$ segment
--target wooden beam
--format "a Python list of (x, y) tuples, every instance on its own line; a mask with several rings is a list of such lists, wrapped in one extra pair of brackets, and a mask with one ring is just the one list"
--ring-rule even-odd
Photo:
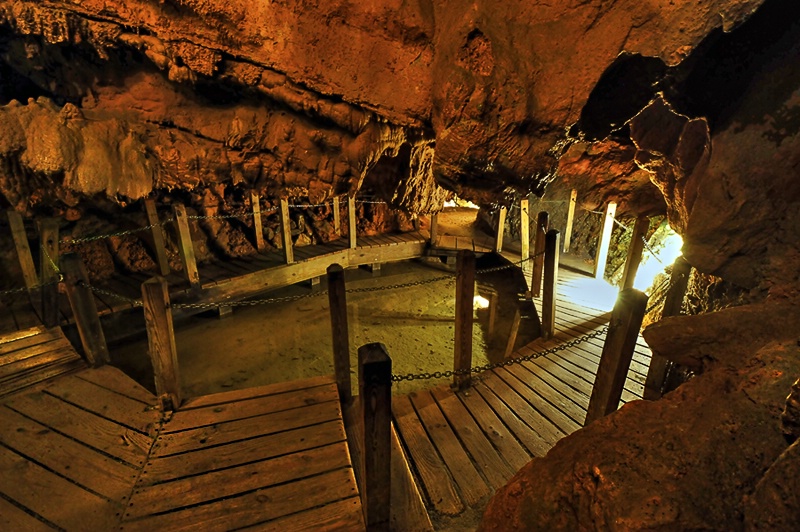
[(556, 296), (558, 276), (559, 260), (559, 232), (554, 229), (547, 231), (545, 247), (544, 278), (544, 284), (542, 300), (542, 337), (546, 340), (554, 337), (555, 333)]
[(617, 410), (640, 330), (649, 297), (641, 291), (630, 288), (621, 291), (611, 316), (609, 328), (604, 345), (584, 424), (587, 425), (593, 421)]
[(146, 214), (148, 219), (148, 223), (151, 227), (151, 233), (153, 240), (154, 251), (155, 251), (160, 274), (165, 276), (169, 274), (171, 270), (166, 252), (165, 242), (163, 230), (157, 211), (157, 207), (153, 198), (146, 198), (144, 202)]
[[(662, 317), (680, 315), (690, 275), (691, 265), (680, 255), (673, 265), (670, 283), (664, 302)], [(660, 355), (653, 353), (644, 388), (643, 398), (649, 400), (656, 400), (662, 396), (670, 366), (672, 365), (671, 361)]]
[[(457, 255), (456, 270), (457, 268), (455, 307), (454, 371), (466, 371), (471, 367), (472, 361), (474, 293), (475, 277), (475, 254), (470, 250), (460, 250)], [(469, 386), (471, 382), (471, 375), (468, 373), (464, 375), (454, 375), (453, 386), (458, 389), (463, 389)]]
[(97, 310), (93, 294), (90, 288), (87, 273), (81, 257), (76, 253), (69, 253), (62, 256), (61, 265), (64, 276), (64, 286), (74, 317), (85, 356), (90, 365), (97, 367), (109, 363), (110, 359), (108, 348)]
[(615, 202), (610, 202), (606, 208), (602, 224), (601, 234), (598, 243), (596, 251), (593, 276), (597, 279), (602, 279), (604, 275), (612, 233), (614, 225), (614, 217), (617, 206)]
[(341, 231), (340, 208), (340, 200), (338, 196), (333, 198), (333, 208), (334, 228), (336, 236), (341, 236)]
[(259, 252), (264, 251), (266, 247), (263, 231), (263, 227), (260, 204), (260, 198), (258, 194), (254, 192), (251, 192), (251, 204), (253, 212), (253, 221), (256, 247)]
[(418, 214), (414, 213), (413, 215), (412, 213), (412, 222), (414, 230), (415, 231), (420, 231), (421, 229), (421, 221)]
[(635, 279), (642, 257), (646, 236), (649, 226), (649, 218), (646, 216), (641, 216), (636, 219), (631, 238), (626, 261), (621, 282), (621, 288), (633, 288)]
[(521, 249), (521, 261), (530, 258), (530, 232), (529, 207), (529, 200), (526, 198), (520, 200), (520, 227)]
[(367, 530), (389, 530), (391, 491), (391, 428), (392, 420), (391, 397), (391, 382), (392, 362), (384, 345), (379, 343), (371, 343), (358, 348), (360, 401), (364, 431), (364, 491), (361, 496)]
[(492, 289), (489, 294), (489, 311), (488, 320), (487, 335), (490, 340), (494, 333), (496, 322), (497, 310), (499, 295), (496, 290)]
[(192, 288), (195, 289), (200, 289), (200, 279), (187, 215), (185, 206), (182, 204), (175, 204), (174, 209), (179, 245), (180, 256), (184, 271), (184, 275)]
[(535, 238), (534, 254), (531, 283), (531, 288), (533, 297), (539, 297), (541, 293), (541, 288), (544, 265), (544, 256), (546, 241), (546, 236), (549, 226), (549, 214), (543, 211), (538, 213)]
[(284, 198), (280, 198), (280, 219), (281, 237), (285, 260), (286, 264), (290, 264), (294, 263), (293, 244), (291, 230), (291, 223), (289, 214), (288, 199)]
[(564, 233), (563, 252), (568, 253), (570, 248), (572, 231), (573, 229), (575, 208), (577, 203), (577, 190), (572, 188), (568, 205), (567, 218)]
[(506, 206), (501, 206), (498, 213), (497, 228), (495, 246), (495, 253), (501, 253), (502, 251), (503, 241), (505, 229), (505, 223), (507, 212)]
[(39, 278), (36, 272), (22, 216), (17, 211), (9, 209), (7, 215), (18, 259), (23, 276), (26, 288), (31, 289), (39, 285)]
[(176, 409), (180, 406), (182, 396), (181, 385), (173, 326), (173, 322), (167, 282), (162, 276), (146, 280), (142, 285), (142, 294), (145, 320), (148, 339), (148, 352), (153, 366), (156, 391), (164, 409), (170, 411)]
[(519, 308), (517, 308), (514, 316), (512, 322), (506, 347), (504, 354), (504, 359), (508, 359), (513, 355), (515, 346), (519, 331), (521, 320), (521, 313)]
[(58, 325), (59, 321), (58, 288), (55, 283), (60, 276), (59, 263), (59, 221), (56, 217), (39, 220), (40, 250), (40, 278), (42, 286), (41, 292), (42, 312), (42, 322), (47, 327), (54, 327)]
[(356, 205), (355, 198), (348, 196), (348, 213), (349, 243), (349, 247), (353, 249), (357, 248), (357, 235), (356, 212)]
[(334, 366), (335, 374), (340, 400), (343, 404), (349, 403), (352, 396), (351, 388), (349, 338), (344, 270), (340, 264), (332, 264), (327, 269), (328, 291), (332, 333)]
[(438, 237), (438, 213), (432, 213), (430, 216), (430, 244), (432, 248), (436, 245), (436, 241)]

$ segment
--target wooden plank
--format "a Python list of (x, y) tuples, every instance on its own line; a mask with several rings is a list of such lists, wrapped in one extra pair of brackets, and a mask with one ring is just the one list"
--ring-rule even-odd
[(593, 276), (598, 279), (602, 279), (604, 277), (612, 231), (614, 227), (614, 218), (617, 206), (615, 202), (610, 202), (606, 207), (605, 213), (602, 224), (601, 232), (596, 250)]
[(38, 518), (32, 516), (0, 496), (0, 530), (13, 531), (38, 532), (51, 532), (58, 529), (55, 525), (49, 525)]
[(163, 227), (159, 218), (154, 198), (145, 198), (144, 202), (146, 214), (148, 219), (148, 223), (151, 227), (151, 235), (153, 240), (153, 244), (159, 271), (162, 276), (168, 275), (171, 271), (166, 251)]
[(260, 198), (258, 194), (254, 192), (251, 192), (251, 203), (253, 214), (253, 222), (256, 246), (257, 251), (263, 251), (266, 249), (266, 245), (263, 233), (263, 226), (260, 205)]
[(8, 209), (7, 214), (8, 220), (19, 263), (23, 276), (26, 288), (31, 289), (35, 287), (39, 284), (39, 278), (36, 272), (23, 220), (21, 214), (14, 210)]
[(42, 325), (38, 325), (30, 328), (19, 330), (4, 332), (0, 335), (0, 347), (4, 344), (19, 340), (33, 337), (47, 333), (56, 337), (60, 335), (60, 329), (48, 329)]
[[(52, 351), (69, 348), (72, 346), (63, 335), (57, 334), (43, 334), (25, 338), (6, 344), (0, 344), (0, 367), (38, 355)], [(61, 329), (56, 329), (59, 333)]]
[(43, 393), (35, 393), (15, 396), (7, 400), (6, 405), (14, 410), (90, 447), (103, 452), (133, 466), (141, 466), (152, 443), (152, 439), (135, 431), (131, 430), (64, 402), (57, 398)]
[(504, 352), (504, 359), (512, 358), (515, 351), (515, 347), (520, 325), (521, 321), (521, 313), (519, 308), (517, 308), (513, 317), (508, 339), (507, 340), (506, 348)]
[(355, 198), (352, 196), (348, 196), (348, 240), (350, 249), (354, 249), (358, 247), (357, 237), (356, 208)]
[(295, 262), (293, 248), (293, 244), (291, 230), (291, 225), (288, 202), (287, 198), (280, 198), (280, 210), (279, 214), (280, 222), (281, 240), (285, 263), (288, 264)]
[(529, 259), (530, 255), (530, 232), (529, 207), (529, 200), (526, 198), (520, 200), (520, 220), (521, 256), (521, 260)]
[(0, 366), (0, 382), (11, 380), (18, 376), (36, 371), (38, 369), (50, 366), (74, 359), (78, 359), (77, 355), (70, 345), (68, 348), (63, 348), (52, 350), (11, 363)]
[[(253, 528), (263, 532), (277, 532), (315, 530), (365, 530), (361, 503), (358, 497), (352, 497), (299, 513), (291, 515), (265, 523), (261, 523)], [(407, 530), (424, 531), (433, 528), (414, 528)]]
[(544, 255), (546, 244), (546, 237), (549, 227), (549, 214), (543, 211), (538, 214), (537, 219), (535, 237), (534, 257), (532, 267), (531, 288), (533, 297), (539, 297), (541, 292), (542, 277), (544, 266)]
[(118, 369), (110, 366), (84, 371), (76, 375), (78, 378), (102, 387), (128, 398), (135, 400), (146, 405), (153, 406), (157, 404), (156, 397), (149, 391)]
[(471, 381), (471, 376), (468, 371), (472, 364), (473, 330), (474, 302), (475, 274), (475, 256), (473, 252), (467, 250), (458, 252), (456, 266), (455, 322), (454, 351), (454, 372), (462, 371), (467, 373), (453, 375), (453, 385), (461, 390), (468, 387)]
[(216, 393), (188, 399), (181, 407), (181, 413), (189, 410), (245, 400), (280, 394), (291, 391), (305, 390), (319, 386), (328, 386), (335, 383), (335, 379), (330, 374), (306, 379), (276, 383), (249, 388)]
[(409, 396), (394, 396), (393, 401), (393, 413), (399, 434), (404, 442), (425, 489), (430, 502), (436, 511), (448, 516), (455, 516), (461, 514), (464, 510), (464, 506), (456, 491), (454, 483), (447, 472), (447, 468), (438, 452), (429, 438), (411, 403)]
[(185, 206), (182, 204), (175, 204), (173, 208), (176, 222), (178, 238), (178, 245), (185, 278), (189, 283), (192, 288), (196, 289), (201, 286), (195, 253)]
[(635, 222), (621, 281), (620, 288), (633, 288), (635, 279), (641, 261), (645, 243), (645, 239), (649, 226), (649, 218), (646, 216), (639, 216)]
[(62, 267), (64, 274), (64, 285), (75, 320), (85, 357), (91, 365), (96, 367), (110, 362), (110, 357), (103, 329), (100, 322), (92, 291), (89, 287), (89, 282), (86, 269), (80, 256), (75, 253), (68, 253), (62, 257)]
[(568, 204), (567, 217), (564, 230), (563, 252), (568, 253), (570, 248), (573, 226), (575, 209), (577, 202), (577, 190), (572, 188)]
[(238, 496), (191, 508), (154, 516), (137, 521), (122, 523), (121, 530), (165, 530), (176, 531), (198, 529), (211, 532), (235, 529), (254, 525), (291, 514), (353, 497), (358, 493), (351, 468), (338, 470), (289, 483), (258, 490)]
[(502, 251), (504, 234), (505, 230), (505, 223), (507, 212), (507, 207), (501, 206), (498, 213), (497, 228), (496, 232), (495, 249), (495, 253), (501, 253)]
[(470, 506), (478, 504), (482, 498), (490, 494), (490, 489), (477, 470), (464, 449), (433, 398), (428, 391), (410, 393), (409, 396), (431, 440), (438, 450), (454, 479), (465, 502)]
[(268, 459), (149, 486), (138, 486), (130, 500), (124, 519), (129, 520), (163, 512), (172, 511), (224, 498), (234, 497), (253, 490), (260, 489), (349, 466), (349, 457), (346, 442), (338, 442), (329, 445)]
[(553, 337), (555, 333), (556, 313), (556, 302), (558, 275), (559, 255), (559, 232), (554, 229), (547, 232), (545, 239), (544, 284), (542, 296), (542, 335), (545, 339)]
[(509, 384), (519, 392), (523, 384), (532, 392), (527, 392), (531, 398), (535, 400), (534, 405), (541, 412), (567, 435), (582, 427), (581, 423), (584, 412), (567, 398), (554, 389), (537, 375), (528, 371), (517, 363), (506, 368), (507, 373), (517, 378), (519, 383), (507, 380)]
[(53, 283), (58, 281), (60, 272), (59, 267), (59, 218), (46, 218), (38, 221), (40, 240), (40, 281), (43, 286), (40, 290), (41, 296), (42, 311), (41, 316), (43, 324), (48, 327), (56, 327), (59, 322), (59, 309), (57, 285)]
[(392, 465), (391, 518), (390, 529), (395, 530), (433, 531), (433, 526), (416, 482), (411, 473), (407, 456), (401, 446), (399, 437), (393, 424), (392, 427), (392, 442), (391, 457)]
[(29, 459), (112, 501), (122, 501), (128, 497), (138, 472), (136, 469), (91, 450), (69, 438), (58, 433), (7, 408), (0, 407), (0, 442)]
[(462, 444), (469, 454), (473, 463), (493, 490), (497, 490), (507, 482), (515, 472), (501, 457), (454, 392), (437, 387), (430, 391), (448, 421), (453, 428)]
[(38, 368), (36, 371), (27, 373), (3, 384), (0, 388), (0, 396), (10, 395), (25, 388), (42, 383), (50, 379), (64, 375), (72, 372), (86, 369), (86, 364), (77, 356), (74, 358), (41, 368)]
[(332, 199), (333, 203), (333, 208), (334, 230), (336, 236), (341, 236), (340, 206), (340, 200), (338, 196), (337, 196)]
[(104, 499), (85, 490), (0, 445), (0, 488), (5, 496), (36, 513), (57, 526), (67, 530), (110, 530), (115, 524), (115, 514), (120, 508)]
[(173, 322), (167, 283), (163, 278), (153, 278), (142, 284), (143, 307), (148, 339), (148, 353), (153, 367), (155, 384), (157, 395), (163, 398), (162, 405), (165, 410), (171, 410), (180, 406), (182, 395), (181, 384), (173, 326)]

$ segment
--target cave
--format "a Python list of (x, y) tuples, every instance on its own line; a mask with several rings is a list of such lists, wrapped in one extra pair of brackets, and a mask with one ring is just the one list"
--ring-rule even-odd
[(0, 302), (0, 526), (5, 530), (265, 529), (384, 530), (796, 530), (800, 527), (800, 221), (800, 4), (793, 0), (701, 0), (696, 2), (350, 1), (130, 0), (1, 0), (0, 5)]

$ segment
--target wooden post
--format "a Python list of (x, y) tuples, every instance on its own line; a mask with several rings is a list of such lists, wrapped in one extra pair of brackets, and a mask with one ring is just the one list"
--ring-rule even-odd
[(39, 279), (34, 264), (22, 216), (17, 211), (9, 209), (7, 215), (20, 266), (24, 279), (25, 285), (29, 290), (39, 285)]
[(587, 425), (593, 421), (617, 410), (640, 330), (649, 297), (641, 291), (630, 288), (621, 291), (614, 308), (591, 396), (584, 425)]
[(506, 349), (504, 353), (504, 359), (510, 358), (514, 351), (521, 321), (521, 313), (519, 308), (517, 308), (514, 316), (508, 338), (507, 343)]
[[(470, 250), (460, 250), (457, 255), (456, 267), (457, 271), (456, 286), (454, 356), (454, 369), (467, 371), (472, 365), (474, 285), (475, 281), (475, 254)], [(453, 386), (458, 389), (463, 389), (469, 386), (471, 382), (471, 376), (468, 372), (466, 375), (454, 375)]]
[(487, 335), (490, 339), (493, 336), (495, 328), (498, 302), (499, 298), (499, 293), (495, 290), (490, 291), (489, 303), (489, 307), (488, 326)]
[(251, 204), (253, 212), (253, 221), (256, 245), (257, 250), (260, 252), (265, 250), (266, 246), (263, 231), (263, 226), (260, 205), (260, 196), (254, 192), (251, 192)]
[(616, 202), (610, 202), (606, 208), (602, 226), (600, 238), (597, 246), (595, 258), (594, 270), (593, 274), (596, 279), (603, 279), (608, 255), (612, 231), (614, 224), (614, 217), (616, 210)]
[(291, 230), (291, 223), (289, 214), (288, 199), (284, 198), (280, 198), (280, 219), (281, 237), (284, 253), (285, 260), (286, 264), (291, 264), (294, 262), (293, 249), (293, 244)]
[[(670, 283), (664, 302), (662, 317), (675, 316), (680, 314), (688, 283), (691, 266), (681, 255), (676, 260), (673, 266)], [(655, 400), (662, 396), (666, 379), (671, 362), (664, 357), (653, 353), (645, 384), (643, 398), (649, 400)]]
[(505, 223), (507, 212), (507, 207), (501, 206), (498, 214), (497, 229), (495, 247), (495, 253), (501, 253), (502, 251), (503, 240), (505, 228)]
[(185, 206), (182, 204), (174, 204), (174, 212), (177, 228), (180, 256), (184, 270), (184, 274), (192, 289), (196, 289), (200, 288), (200, 281), (188, 219)]
[(549, 214), (543, 211), (538, 213), (535, 240), (534, 255), (532, 273), (531, 287), (533, 297), (539, 297), (541, 293), (542, 276), (544, 267), (544, 255), (546, 240), (546, 236), (549, 226)]
[(357, 235), (356, 212), (356, 205), (354, 197), (348, 197), (348, 216), (349, 238), (349, 247), (354, 250), (357, 246)]
[(544, 283), (542, 309), (542, 335), (544, 339), (551, 339), (555, 334), (556, 297), (559, 261), (559, 231), (552, 229), (546, 233), (544, 273)]
[(340, 201), (338, 196), (333, 198), (333, 208), (334, 228), (336, 236), (341, 236), (340, 208)]
[(144, 202), (146, 214), (148, 219), (148, 223), (151, 227), (151, 233), (153, 240), (154, 251), (155, 251), (160, 273), (162, 275), (168, 275), (171, 270), (166, 252), (165, 241), (163, 232), (163, 228), (159, 219), (154, 198), (146, 198)]
[(413, 215), (412, 213), (412, 222), (414, 231), (418, 231), (417, 232), (421, 230), (421, 221), (418, 214), (414, 213)]
[(521, 248), (521, 261), (530, 258), (530, 228), (529, 213), (528, 209), (529, 205), (529, 200), (526, 198), (520, 200), (520, 226)]
[(81, 258), (77, 253), (69, 253), (63, 256), (61, 263), (64, 276), (64, 286), (74, 317), (85, 356), (90, 365), (97, 367), (110, 362), (110, 357), (106, 341), (97, 310), (93, 294), (89, 286), (88, 278), (85, 267)]
[(649, 219), (646, 215), (638, 217), (634, 226), (630, 244), (621, 282), (621, 288), (633, 288), (634, 282), (641, 261), (644, 248), (646, 234), (649, 227)]
[(344, 270), (339, 264), (332, 264), (327, 269), (328, 293), (331, 321), (333, 345), (333, 352), (335, 376), (340, 399), (343, 404), (349, 403), (352, 396), (351, 388), (349, 338)]
[(176, 409), (180, 406), (182, 394), (172, 316), (167, 282), (163, 277), (154, 277), (142, 283), (142, 292), (144, 312), (149, 347), (148, 351), (153, 367), (156, 390), (164, 410), (169, 411)]
[(577, 202), (577, 190), (572, 188), (568, 205), (567, 218), (564, 233), (563, 252), (568, 254), (571, 241), (571, 236), (573, 228), (575, 207)]
[(364, 491), (362, 495), (362, 503), (367, 530), (389, 530), (391, 490), (391, 426), (392, 420), (391, 397), (391, 382), (392, 362), (384, 345), (380, 343), (371, 343), (358, 348), (361, 415), (364, 431)]
[(60, 273), (58, 265), (59, 261), (59, 220), (55, 218), (48, 218), (39, 221), (40, 249), (40, 279), (42, 286), (41, 292), (42, 312), (42, 322), (48, 328), (57, 326), (59, 322), (58, 287), (54, 282), (58, 280)]
[(438, 236), (438, 213), (432, 213), (430, 216), (430, 246), (435, 247)]

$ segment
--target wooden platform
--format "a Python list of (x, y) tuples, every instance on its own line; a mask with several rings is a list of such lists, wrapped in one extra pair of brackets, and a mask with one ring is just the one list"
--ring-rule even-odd
[(494, 252), (495, 238), (487, 235), (479, 236), (475, 235), (471, 236), (439, 235), (431, 245), (428, 254), (433, 255), (455, 255), (458, 251), (465, 250), (470, 250), (479, 255)]
[[(446, 386), (393, 398), (395, 424), (428, 507), (433, 515), (457, 516), (469, 508), (482, 508), (497, 488), (504, 485), (517, 470), (534, 457), (544, 456), (558, 440), (582, 427), (604, 340), (603, 336), (543, 358), (490, 371), (475, 378), (473, 386), (464, 392), (455, 393)], [(547, 343), (538, 340), (516, 350), (514, 357), (553, 347), (566, 341), (600, 329), (607, 324), (610, 316), (608, 312), (578, 305), (559, 297), (557, 303), (557, 337)], [(640, 337), (625, 387), (621, 403), (641, 398), (650, 356), (649, 348)], [(560, 270), (559, 295), (581, 280), (580, 274)]]

